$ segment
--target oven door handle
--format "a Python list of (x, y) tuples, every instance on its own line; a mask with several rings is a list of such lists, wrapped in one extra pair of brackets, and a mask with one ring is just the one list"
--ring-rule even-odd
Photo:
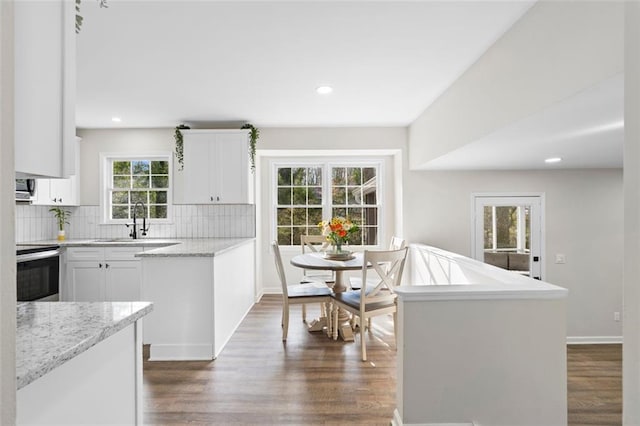
[(55, 257), (60, 255), (60, 249), (55, 249), (57, 250), (52, 250), (41, 252), (32, 253), (20, 255), (17, 255), (16, 258), (17, 263), (21, 263), (30, 261), (46, 259), (47, 258)]

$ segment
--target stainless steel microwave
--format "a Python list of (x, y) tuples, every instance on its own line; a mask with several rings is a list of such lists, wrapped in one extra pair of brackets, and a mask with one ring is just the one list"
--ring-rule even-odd
[(15, 198), (18, 201), (29, 201), (35, 192), (35, 188), (36, 184), (35, 179), (15, 179), (16, 183)]

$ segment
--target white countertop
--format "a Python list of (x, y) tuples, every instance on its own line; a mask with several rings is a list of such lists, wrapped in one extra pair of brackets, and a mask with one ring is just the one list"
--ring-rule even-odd
[(411, 273), (412, 281), (411, 285), (404, 285), (396, 288), (396, 292), (400, 298), (406, 301), (471, 300), (513, 299), (559, 299), (568, 297), (568, 290), (564, 288), (542, 281), (533, 279), (514, 272), (505, 270), (458, 254), (422, 244), (410, 244), (411, 260)]
[(254, 241), (254, 238), (219, 238), (197, 239), (164, 239), (142, 238), (134, 240), (126, 239), (72, 239), (60, 241), (52, 240), (25, 242), (17, 243), (21, 245), (58, 245), (62, 247), (90, 247), (94, 246), (113, 247), (145, 247), (145, 251), (136, 254), (135, 257), (211, 257), (222, 254), (226, 251), (247, 243)]
[(17, 302), (16, 359), (17, 389), (20, 389), (68, 361), (152, 311), (153, 306), (151, 302)]

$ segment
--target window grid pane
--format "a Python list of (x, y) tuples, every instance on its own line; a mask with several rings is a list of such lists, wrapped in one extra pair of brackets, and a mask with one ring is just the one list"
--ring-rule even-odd
[[(331, 211), (331, 217), (347, 217), (361, 228), (350, 236), (349, 245), (377, 245), (379, 228), (378, 219), (379, 214), (377, 178), (378, 171), (377, 167), (336, 166), (336, 167), (306, 166), (278, 166), (275, 172), (276, 180), (275, 196), (276, 200), (275, 213), (276, 237), (280, 245), (299, 245), (301, 234), (318, 235), (322, 231), (316, 226), (322, 219), (331, 219), (323, 216), (323, 211)], [(324, 167), (327, 167), (329, 177), (325, 183), (323, 179)], [(323, 186), (326, 183), (330, 185), (325, 192)], [(324, 193), (328, 194), (327, 200), (323, 199)]]
[(300, 245), (300, 235), (319, 233), (317, 225), (322, 219), (323, 192), (322, 187), (322, 167), (313, 166), (298, 167), (279, 167), (276, 172), (277, 176), (276, 199), (276, 229), (278, 242), (282, 245)]
[[(112, 188), (108, 189), (110, 219), (131, 219), (133, 215), (133, 206), (140, 201), (145, 207), (146, 217), (150, 219), (166, 219), (168, 215), (169, 163), (167, 160), (152, 160), (144, 159), (130, 160), (112, 160), (111, 165), (111, 180)], [(141, 218), (142, 212), (139, 207), (135, 214)]]
[(378, 218), (377, 191), (377, 169), (373, 167), (333, 167), (331, 171), (332, 183), (331, 193), (332, 197), (331, 211), (333, 217), (339, 216), (348, 218), (359, 226), (360, 230), (350, 236), (349, 245), (378, 245)]

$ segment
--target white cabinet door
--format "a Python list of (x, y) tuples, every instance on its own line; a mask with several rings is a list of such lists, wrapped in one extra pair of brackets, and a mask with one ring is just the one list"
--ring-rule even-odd
[(114, 302), (117, 301), (141, 301), (141, 284), (142, 278), (140, 261), (107, 261), (106, 266), (106, 301)]
[(75, 176), (68, 179), (37, 179), (36, 188), (36, 195), (33, 204), (39, 205), (64, 206), (72, 206), (79, 205), (77, 193), (77, 180)]
[(204, 133), (200, 133), (192, 135), (184, 135), (184, 202), (188, 204), (205, 204), (213, 202), (210, 168), (212, 168), (210, 151), (215, 139), (212, 135)]
[(221, 134), (217, 135), (213, 154), (215, 167), (211, 170), (214, 174), (214, 178), (216, 202), (228, 204), (240, 204), (249, 202), (247, 195), (248, 191), (248, 152), (247, 135), (243, 133), (233, 133), (231, 134)]
[(71, 162), (66, 157), (72, 158), (75, 141), (75, 7), (74, 1), (58, 0), (50, 1), (17, 1), (14, 8), (15, 50), (15, 171), (27, 175), (37, 175), (55, 177), (66, 177), (74, 173)]
[(184, 141), (183, 202), (187, 204), (242, 204), (251, 202), (249, 195), (248, 131), (201, 130), (183, 131)]
[(64, 297), (66, 301), (141, 301), (141, 287), (142, 277), (140, 261), (134, 257), (135, 253), (143, 251), (142, 247), (137, 246), (133, 247), (71, 247), (67, 249), (66, 258), (66, 273), (67, 277), (66, 286), (69, 295)]
[(88, 302), (105, 301), (104, 263), (92, 261), (73, 261), (67, 263), (66, 267), (68, 287), (70, 291), (69, 297), (69, 301), (78, 302), (86, 301)]
[(75, 198), (73, 193), (75, 185), (75, 178), (70, 178), (68, 179), (52, 179), (50, 182), (50, 196), (53, 202), (59, 205), (75, 205)]

